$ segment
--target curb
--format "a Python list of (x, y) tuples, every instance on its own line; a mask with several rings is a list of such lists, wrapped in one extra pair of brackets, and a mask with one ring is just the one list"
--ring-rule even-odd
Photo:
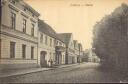
[(34, 73), (44, 71), (52, 70), (52, 68), (44, 70), (33, 71), (24, 73), (15, 74), (9, 75), (8, 75), (0, 77), (0, 78), (4, 78), (14, 76), (22, 75)]
[[(74, 66), (78, 65), (78, 63), (76, 64), (70, 65), (61, 67), (53, 68), (51, 68), (44, 70), (33, 71), (24, 73), (16, 74), (3, 76), (1, 77), (0, 78), (4, 78), (14, 76), (22, 75), (34, 73), (39, 72), (45, 71), (58, 69), (63, 68)], [(60, 64), (60, 66), (61, 66), (61, 65)]]

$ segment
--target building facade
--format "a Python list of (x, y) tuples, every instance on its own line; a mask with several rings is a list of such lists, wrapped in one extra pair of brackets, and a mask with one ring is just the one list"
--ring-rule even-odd
[(82, 62), (88, 62), (89, 54), (89, 50), (87, 49), (86, 48), (84, 52), (83, 50), (83, 53)]
[(88, 61), (91, 62), (100, 62), (100, 58), (95, 54), (93, 50), (95, 49), (91, 48), (89, 51)]
[(65, 60), (66, 52), (66, 47), (65, 43), (61, 40), (60, 39), (56, 39), (56, 49), (55, 47), (56, 53), (56, 64), (59, 65), (57, 64), (61, 65), (59, 64), (65, 64)]
[(1, 50), (0, 64), (8, 64), (6, 65), (13, 64), (26, 64), (26, 66), (32, 64), (32, 65), (37, 64), (37, 54), (38, 36), (37, 34), (38, 30), (38, 18), (40, 14), (37, 12), (31, 7), (23, 1), (9, 0), (4, 1), (2, 6), (2, 14), (1, 27), (0, 36), (1, 36), (0, 40), (1, 46), (0, 44)]
[(75, 54), (74, 46), (73, 37), (72, 33), (59, 33), (59, 37), (63, 40), (66, 45), (66, 50), (65, 63), (67, 64), (71, 64), (76, 63), (76, 60), (77, 58)]
[(39, 27), (38, 25), (39, 29), (39, 32), (38, 39), (39, 37), (38, 42), (38, 57), (39, 61), (38, 59), (39, 63), (38, 61), (39, 65), (40, 65), (44, 67), (55, 65), (65, 64), (65, 50), (66, 52), (65, 47), (66, 47), (64, 42), (59, 38), (56, 32), (57, 31), (54, 31), (52, 27), (47, 24), (42, 20), (39, 20)]
[(78, 43), (79, 51), (78, 61), (79, 63), (82, 62), (83, 52), (82, 44), (80, 43)]
[(39, 20), (39, 27), (38, 25), (39, 28), (38, 39), (39, 37), (38, 42), (38, 61), (39, 65), (41, 65), (43, 67), (47, 67), (51, 66), (51, 61), (53, 65), (54, 63), (55, 65), (55, 54), (56, 56), (55, 49), (56, 44), (55, 46), (56, 40), (55, 41), (56, 38), (54, 29), (53, 31), (52, 28), (42, 20)]
[(76, 40), (74, 40), (74, 48), (75, 54), (76, 60), (75, 58), (75, 63), (78, 63), (79, 61), (79, 50), (78, 41)]

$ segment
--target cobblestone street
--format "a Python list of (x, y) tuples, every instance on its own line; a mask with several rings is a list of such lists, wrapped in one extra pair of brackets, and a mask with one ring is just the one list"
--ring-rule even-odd
[(113, 82), (119, 82), (116, 75), (114, 73), (110, 72), (106, 72), (98, 69), (99, 64), (97, 63), (82, 63), (82, 64), (69, 67), (61, 68), (56, 68), (52, 70), (45, 71), (39, 72), (23, 75), (8, 77), (0, 79), (0, 82), (5, 83), (5, 82), (14, 83), (20, 83), (18, 82), (23, 83), (102, 83), (106, 82), (104, 83)]

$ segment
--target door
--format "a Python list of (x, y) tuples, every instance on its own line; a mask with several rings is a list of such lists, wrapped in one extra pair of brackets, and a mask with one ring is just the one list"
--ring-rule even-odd
[(46, 56), (46, 51), (41, 51), (40, 56), (40, 63), (41, 67), (47, 67), (47, 61), (45, 60)]
[(59, 60), (59, 64), (62, 64), (62, 54), (60, 54)]

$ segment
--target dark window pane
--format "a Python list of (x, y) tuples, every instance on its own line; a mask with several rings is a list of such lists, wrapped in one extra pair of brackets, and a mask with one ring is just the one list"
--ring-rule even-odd
[(35, 25), (33, 24), (32, 23), (31, 34), (33, 37), (34, 35), (34, 29)]
[(15, 58), (15, 42), (10, 42), (10, 58)]
[(14, 29), (15, 29), (16, 23), (16, 14), (11, 12), (11, 28)]
[(34, 59), (34, 47), (31, 47), (31, 59)]
[(26, 58), (26, 45), (23, 44), (22, 47), (22, 58)]
[(23, 32), (26, 33), (26, 21), (27, 23), (26, 19), (23, 19)]

